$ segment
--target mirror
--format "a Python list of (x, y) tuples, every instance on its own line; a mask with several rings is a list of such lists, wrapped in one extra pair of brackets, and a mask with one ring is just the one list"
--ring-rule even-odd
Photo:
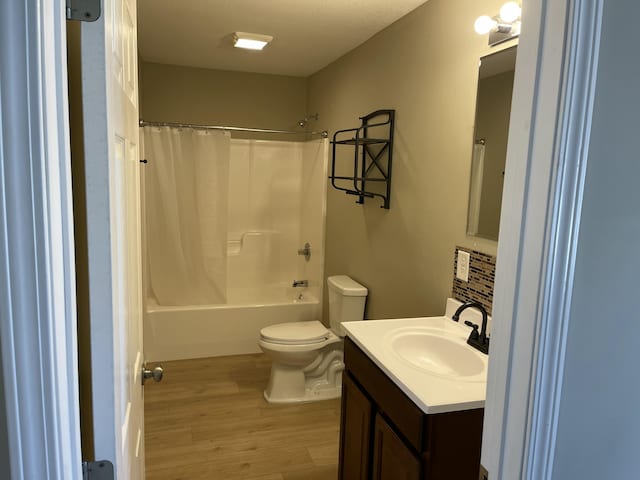
[(515, 46), (481, 58), (480, 62), (477, 93), (474, 138), (471, 163), (471, 175), (467, 227), (467, 234), (497, 241), (499, 227), (509, 123), (517, 47)]

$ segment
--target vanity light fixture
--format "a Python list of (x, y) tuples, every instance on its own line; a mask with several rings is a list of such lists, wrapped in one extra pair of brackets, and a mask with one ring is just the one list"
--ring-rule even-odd
[(234, 43), (234, 47), (252, 50), (261, 50), (269, 43), (273, 40), (273, 37), (268, 35), (248, 33), (244, 32), (235, 32), (233, 36)]
[(475, 31), (481, 35), (489, 34), (488, 45), (493, 46), (513, 38), (520, 34), (521, 20), (521, 8), (517, 1), (509, 1), (502, 6), (498, 15), (491, 17), (484, 15), (477, 18), (474, 25)]

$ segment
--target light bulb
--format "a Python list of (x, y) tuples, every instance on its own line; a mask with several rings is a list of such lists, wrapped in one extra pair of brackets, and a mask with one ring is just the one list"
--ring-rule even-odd
[(516, 1), (509, 1), (502, 6), (499, 13), (501, 19), (506, 23), (511, 23), (520, 18), (521, 14), (521, 8)]
[(477, 18), (474, 24), (474, 28), (476, 32), (481, 35), (487, 34), (493, 29), (494, 29), (497, 24), (497, 22), (489, 16), (484, 15)]

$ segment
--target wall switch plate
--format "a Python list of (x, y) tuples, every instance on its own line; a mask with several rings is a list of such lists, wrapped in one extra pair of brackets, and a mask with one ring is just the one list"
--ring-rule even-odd
[(457, 264), (456, 273), (456, 278), (467, 283), (469, 279), (470, 253), (464, 251), (458, 250)]

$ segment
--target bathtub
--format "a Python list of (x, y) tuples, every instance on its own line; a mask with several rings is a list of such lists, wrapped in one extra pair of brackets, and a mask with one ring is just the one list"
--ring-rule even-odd
[(319, 319), (321, 308), (317, 296), (313, 295), (312, 288), (305, 289), (277, 286), (257, 289), (230, 289), (227, 295), (227, 304), (221, 305), (177, 306), (162, 306), (157, 304), (154, 299), (148, 299), (144, 319), (144, 334), (145, 356), (147, 361), (163, 361), (243, 354), (257, 353), (261, 351), (257, 344), (260, 328), (277, 323), (304, 321)]

